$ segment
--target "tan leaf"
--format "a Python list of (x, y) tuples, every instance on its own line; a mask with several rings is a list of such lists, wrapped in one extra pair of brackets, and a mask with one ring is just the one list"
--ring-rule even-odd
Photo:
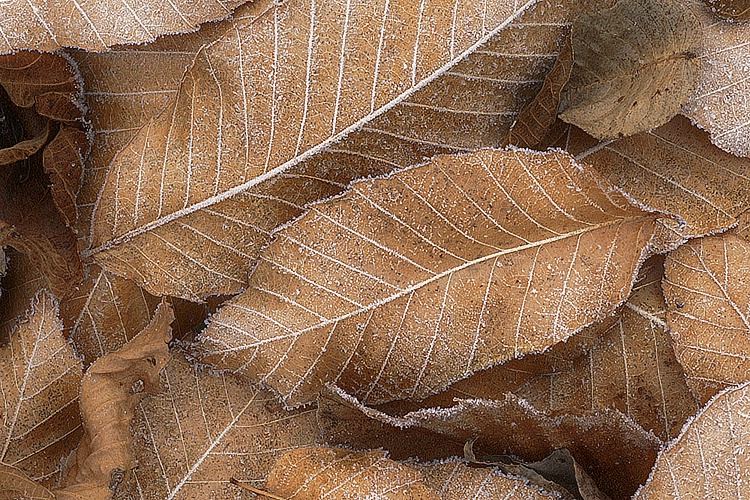
[[(21, 317), (26, 313), (30, 303), (38, 291), (49, 287), (49, 283), (36, 267), (32, 265), (27, 256), (18, 252), (10, 247), (6, 247), (4, 251), (6, 262), (6, 273), (2, 280), (2, 293), (0, 293), (0, 344), (7, 344), (13, 331)], [(0, 237), (3, 231), (3, 226), (0, 222)]]
[(652, 129), (665, 123), (677, 114), (696, 89), (700, 75), (701, 61), (697, 56), (700, 52), (702, 32), (700, 23), (690, 10), (678, 0), (620, 0), (613, 8), (580, 16), (573, 25), (573, 47), (575, 61), (568, 84), (562, 96), (560, 117), (565, 121), (576, 125), (600, 139), (611, 139)]
[(541, 153), (519, 150), (483, 150), (474, 154), (436, 157), (431, 163), (397, 173), (389, 178), (359, 182), (344, 196), (312, 207), (304, 217), (276, 234), (276, 240), (263, 254), (248, 291), (224, 305), (203, 334), (199, 350), (202, 360), (221, 368), (235, 370), (275, 388), (289, 406), (312, 401), (323, 384), (331, 380), (369, 404), (398, 399), (421, 399), (478, 370), (530, 353), (542, 351), (609, 313), (626, 298), (639, 265), (651, 249), (651, 239), (658, 214), (641, 211), (588, 168), (561, 152)]
[(0, 497), (6, 500), (54, 500), (54, 495), (47, 489), (29, 478), (24, 472), (17, 468), (12, 466), (0, 463)]
[(750, 69), (750, 46), (747, 42), (750, 37), (750, 24), (743, 22), (730, 22), (718, 21), (702, 2), (695, 0), (683, 0), (693, 11), (703, 26), (704, 37), (703, 48), (699, 53), (702, 61), (700, 83), (696, 91), (682, 111), (687, 116), (695, 123), (710, 133), (712, 141), (721, 148), (738, 156), (750, 157), (750, 100), (746, 99), (750, 92), (750, 80), (746, 77)]
[(0, 384), (3, 396), (0, 462), (18, 468), (35, 480), (50, 487), (59, 478), (60, 462), (74, 446), (81, 434), (78, 398), (78, 388), (82, 373), (80, 364), (74, 357), (72, 350), (63, 337), (62, 324), (58, 318), (58, 305), (56, 299), (46, 291), (41, 291), (36, 294), (25, 317), (19, 321), (6, 346), (0, 348)]
[(750, 380), (750, 359), (747, 354), (750, 350), (750, 243), (731, 232), (692, 240), (668, 255), (665, 266), (664, 292), (668, 307), (667, 316), (671, 330), (676, 354), (685, 371), (690, 387), (703, 404), (725, 386)]
[(238, 490), (228, 482), (231, 477), (256, 487), (262, 487), (267, 474), (278, 457), (291, 449), (320, 443), (314, 408), (286, 412), (271, 392), (258, 389), (227, 374), (216, 375), (191, 367), (181, 354), (176, 354), (162, 373), (163, 392), (145, 399), (137, 408), (133, 424), (134, 441), (133, 448), (137, 466), (119, 488), (116, 497), (124, 499), (141, 498), (157, 500), (170, 499), (235, 498)]
[(423, 161), (424, 156), (501, 144), (513, 117), (538, 90), (545, 73), (552, 64), (566, 23), (586, 3), (580, 0), (567, 3), (539, 2), (522, 15), (531, 2), (519, 5), (512, 1), (458, 4), (446, 1), (420, 4), (404, 0), (348, 2), (325, 8), (310, 0), (295, 0), (276, 4), (257, 18), (237, 23), (219, 39), (201, 49), (166, 109), (146, 124), (113, 163), (95, 215), (92, 255), (109, 270), (133, 279), (153, 293), (174, 295), (194, 300), (216, 293), (235, 293), (247, 285), (247, 276), (271, 230), (300, 215), (303, 204), (340, 193), (351, 179), (379, 174)]
[(574, 58), (571, 35), (568, 35), (553, 67), (546, 77), (542, 88), (530, 105), (519, 113), (509, 132), (508, 143), (519, 147), (537, 149), (541, 146), (548, 132), (556, 120), (562, 91), (569, 80)]
[(49, 175), (51, 183), (51, 191), (53, 199), (58, 210), (64, 218), (66, 225), (74, 228), (77, 218), (76, 195), (80, 187), (85, 157), (89, 149), (89, 142), (85, 132), (77, 128), (63, 125), (50, 143), (46, 145), (43, 154), (43, 162), (45, 170)]
[(739, 499), (744, 497), (750, 484), (750, 454), (747, 449), (750, 438), (750, 386), (746, 383), (740, 386), (727, 389), (712, 399), (683, 430), (680, 436), (660, 453), (648, 482), (633, 497), (637, 500), (672, 498), (708, 498)]
[(750, 20), (750, 2), (747, 0), (703, 0), (703, 1), (713, 13), (720, 17), (732, 20), (741, 21), (746, 21)]
[(90, 50), (104, 50), (114, 45), (150, 42), (159, 36), (170, 33), (194, 31), (200, 23), (227, 17), (242, 0), (221, 0), (214, 2), (195, 2), (159, 0), (147, 3), (62, 1), (56, 2), (10, 0), (0, 4), (0, 16), (4, 21), (0, 33), (0, 53), (14, 52), (24, 49), (54, 51), (63, 47), (78, 47)]
[[(391, 451), (395, 458), (419, 457), (424, 460), (434, 459), (436, 446), (449, 452), (456, 445), (460, 455), (464, 442), (476, 438), (474, 448), (479, 456), (513, 455), (529, 462), (542, 460), (557, 448), (566, 448), (606, 494), (613, 498), (627, 498), (646, 480), (661, 443), (653, 434), (647, 432), (619, 411), (609, 408), (593, 412), (587, 411), (577, 415), (547, 416), (530, 403), (509, 393), (499, 400), (457, 399), (451, 408), (424, 408), (395, 417), (363, 405), (338, 389), (321, 394), (321, 428), (324, 438), (331, 444), (341, 444), (354, 449), (381, 447)], [(403, 455), (393, 453), (394, 445)]]
[(131, 450), (132, 437), (130, 428), (135, 409), (146, 394), (156, 392), (159, 388), (159, 374), (170, 359), (167, 343), (171, 338), (170, 324), (174, 318), (171, 308), (164, 302), (157, 309), (151, 322), (132, 340), (122, 348), (99, 359), (88, 369), (81, 382), (80, 407), (84, 425), (84, 434), (74, 456), (62, 489), (54, 492), (59, 500), (91, 498), (109, 498), (123, 476), (135, 465)]
[(684, 117), (678, 116), (662, 127), (606, 144), (597, 145), (589, 149), (590, 139), (577, 134), (568, 142), (577, 159), (589, 162), (611, 182), (645, 205), (676, 214), (685, 220), (686, 225), (681, 228), (674, 227), (681, 237), (695, 237), (718, 232), (735, 225), (738, 215), (750, 208), (750, 160), (733, 156), (712, 145), (707, 134), (693, 126)]

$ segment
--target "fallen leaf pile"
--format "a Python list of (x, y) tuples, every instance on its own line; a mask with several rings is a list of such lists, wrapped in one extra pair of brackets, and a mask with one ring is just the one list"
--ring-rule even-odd
[(0, 7), (0, 498), (71, 499), (497, 499), (742, 498), (750, 489), (750, 6), (746, 0), (324, 1), (320, 0), (185, 2), (52, 2), (10, 0)]

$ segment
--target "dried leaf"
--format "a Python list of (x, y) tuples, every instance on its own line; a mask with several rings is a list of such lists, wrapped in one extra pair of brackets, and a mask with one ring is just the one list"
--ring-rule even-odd
[(68, 126), (62, 126), (54, 138), (45, 148), (43, 154), (43, 162), (45, 170), (49, 175), (51, 183), (51, 191), (53, 199), (58, 210), (62, 215), (67, 226), (74, 227), (78, 214), (76, 203), (76, 195), (80, 187), (83, 172), (84, 160), (89, 148), (89, 143), (86, 133), (79, 129)]
[(668, 255), (665, 266), (666, 272), (663, 287), (668, 308), (667, 317), (671, 329), (676, 354), (685, 371), (689, 386), (703, 403), (726, 386), (750, 380), (750, 359), (747, 354), (750, 350), (750, 243), (731, 232), (718, 235), (692, 240)]
[(0, 150), (0, 166), (10, 165), (16, 162), (25, 160), (40, 150), (48, 140), (49, 134), (49, 127), (45, 127), (34, 137), (30, 139), (18, 142), (10, 146)]
[[(49, 286), (48, 282), (36, 267), (31, 264), (27, 256), (18, 252), (10, 247), (6, 247), (4, 251), (6, 262), (6, 273), (2, 280), (2, 293), (0, 293), (0, 344), (4, 345), (8, 343), (12, 332), (21, 318), (26, 312), (32, 300), (38, 291)], [(1, 236), (3, 227), (0, 222), (0, 234)]]
[(648, 482), (633, 496), (637, 500), (672, 498), (743, 498), (750, 481), (750, 454), (746, 451), (750, 437), (750, 387), (747, 383), (740, 386), (727, 389), (712, 399), (683, 430), (680, 436), (660, 453)]
[(38, 484), (27, 476), (24, 472), (17, 468), (12, 466), (0, 463), (0, 497), (4, 500), (55, 500), (54, 495), (46, 488)]
[(701, 60), (696, 56), (700, 53), (702, 32), (700, 23), (688, 8), (676, 0), (620, 0), (613, 8), (580, 16), (573, 25), (573, 47), (575, 61), (568, 84), (562, 96), (562, 120), (580, 127), (597, 138), (610, 139), (645, 131), (663, 125), (676, 115), (696, 89), (700, 76)]
[(746, 0), (703, 0), (707, 7), (715, 14), (720, 17), (727, 19), (739, 21), (746, 21), (750, 20), (750, 1)]
[(568, 35), (552, 69), (546, 77), (542, 88), (530, 105), (520, 112), (510, 129), (508, 143), (524, 148), (540, 149), (548, 132), (556, 120), (562, 92), (570, 77), (571, 70), (573, 66), (573, 56), (572, 37)]
[(390, 178), (358, 182), (347, 195), (312, 207), (306, 216), (276, 234), (276, 240), (263, 254), (248, 291), (229, 302), (214, 316), (197, 349), (202, 360), (220, 368), (236, 370), (275, 389), (289, 406), (313, 401), (322, 385), (331, 380), (369, 404), (399, 399), (423, 399), (473, 372), (532, 352), (541, 352), (593, 322), (609, 315), (627, 297), (638, 267), (649, 251), (657, 214), (641, 211), (586, 167), (562, 152), (541, 153), (519, 150), (483, 150), (475, 154), (436, 157), (431, 163), (397, 173)]
[(205, 370), (195, 370), (180, 354), (176, 354), (162, 373), (163, 392), (144, 400), (137, 409), (133, 424), (134, 441), (133, 448), (138, 466), (120, 486), (116, 498), (174, 499), (235, 498), (238, 490), (228, 482), (231, 477), (260, 488), (276, 459), (288, 450), (320, 443), (314, 408), (286, 412), (270, 391), (260, 390), (236, 379), (230, 374), (214, 375)]
[(0, 349), (0, 381), (3, 397), (2, 425), (0, 429), (0, 463), (18, 468), (34, 480), (49, 486), (59, 479), (60, 462), (74, 446), (81, 434), (78, 398), (79, 381), (82, 375), (80, 364), (74, 357), (72, 350), (63, 337), (62, 324), (58, 318), (58, 303), (52, 295), (45, 291), (41, 291), (36, 294), (25, 317), (19, 321), (9, 340), (9, 344)]
[(81, 382), (80, 406), (84, 424), (84, 434), (77, 449), (62, 489), (55, 492), (58, 499), (62, 500), (90, 498), (111, 498), (113, 479), (128, 473), (134, 464), (131, 448), (132, 437), (130, 427), (136, 406), (147, 393), (155, 393), (159, 388), (159, 374), (170, 359), (167, 343), (171, 338), (170, 324), (174, 318), (171, 308), (163, 302), (157, 309), (151, 322), (132, 340), (119, 350), (101, 358), (88, 369)]
[(217, 20), (229, 15), (242, 0), (220, 0), (215, 2), (153, 1), (146, 4), (130, 4), (126, 2), (99, 2), (93, 3), (70, 1), (62, 1), (51, 3), (40, 0), (23, 1), (11, 0), (0, 5), (0, 16), (4, 21), (0, 33), (3, 43), (0, 47), (0, 53), (13, 52), (23, 49), (54, 51), (63, 47), (78, 47), (90, 50), (103, 50), (118, 44), (150, 42), (159, 36), (169, 33), (194, 31), (200, 23)]
[(750, 209), (750, 160), (733, 156), (712, 145), (707, 134), (693, 126), (683, 117), (678, 116), (662, 127), (611, 143), (598, 145), (589, 149), (590, 139), (577, 134), (569, 143), (577, 158), (589, 162), (612, 183), (618, 186), (644, 205), (679, 215), (686, 223), (681, 227), (673, 226), (680, 237), (693, 237), (719, 232), (733, 226), (742, 212)]
[(236, 23), (223, 37), (201, 49), (168, 107), (146, 124), (114, 161), (95, 213), (92, 255), (108, 270), (133, 279), (154, 294), (168, 294), (194, 300), (213, 294), (237, 292), (247, 285), (247, 276), (271, 230), (298, 216), (306, 203), (340, 193), (351, 179), (378, 174), (423, 161), (423, 157), (502, 143), (513, 117), (536, 92), (551, 63), (566, 22), (586, 3), (574, 0), (561, 6), (556, 2), (541, 2), (521, 16), (532, 1), (517, 7), (515, 2), (457, 4), (445, 1), (429, 5), (399, 0), (340, 4), (326, 9), (306, 0), (278, 3), (256, 19)]

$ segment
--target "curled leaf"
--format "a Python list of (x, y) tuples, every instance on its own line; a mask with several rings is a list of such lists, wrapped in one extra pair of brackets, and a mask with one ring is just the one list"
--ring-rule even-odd
[(701, 63), (698, 55), (701, 49), (702, 29), (699, 21), (687, 7), (677, 0), (621, 0), (612, 8), (583, 15), (573, 25), (573, 47), (575, 61), (567, 87), (563, 93), (560, 117), (565, 121), (576, 125), (599, 139), (611, 139), (652, 129), (669, 121), (689, 99), (698, 85)]
[(750, 1), (746, 0), (702, 0), (713, 13), (722, 18), (738, 21), (746, 21), (750, 20)]

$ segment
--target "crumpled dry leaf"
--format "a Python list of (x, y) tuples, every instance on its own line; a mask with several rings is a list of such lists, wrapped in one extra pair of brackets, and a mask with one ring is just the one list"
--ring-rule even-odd
[(668, 308), (667, 317), (671, 330), (676, 354), (685, 371), (688, 383), (695, 394), (704, 403), (725, 386), (750, 380), (750, 359), (747, 354), (750, 350), (750, 243), (739, 236), (729, 232), (718, 235), (695, 239), (668, 254), (665, 266), (664, 292)]
[(136, 407), (146, 394), (159, 391), (159, 374), (171, 357), (166, 343), (172, 338), (170, 324), (174, 318), (170, 305), (163, 302), (157, 309), (151, 322), (132, 340), (122, 348), (99, 359), (88, 369), (81, 382), (80, 397), (80, 407), (84, 425), (84, 434), (74, 455), (70, 460), (71, 465), (61, 489), (54, 492), (59, 500), (110, 498), (119, 483), (135, 464), (131, 449), (132, 438), (130, 426)]
[(715, 14), (720, 17), (727, 19), (739, 21), (746, 21), (750, 20), (750, 1), (746, 0), (703, 0), (707, 7)]
[(197, 2), (166, 0), (153, 0), (147, 3), (109, 2), (79, 2), (75, 0), (51, 2), (40, 0), (10, 0), (0, 4), (0, 17), (4, 21), (0, 30), (0, 53), (16, 52), (23, 49), (53, 51), (65, 47), (78, 47), (90, 50), (104, 50), (114, 45), (150, 42), (159, 36), (169, 33), (194, 31), (200, 23), (225, 18), (243, 0), (220, 0), (213, 2)]
[[(0, 166), (10, 165), (16, 162), (25, 160), (37, 152), (47, 143), (49, 136), (49, 126), (42, 129), (37, 135), (30, 139), (26, 140), (22, 140), (0, 150)], [(5, 109), (5, 119), (9, 120), (7, 111)], [(0, 100), (0, 107), (2, 105)]]
[[(331, 387), (329, 392), (321, 394), (319, 419), (324, 438), (331, 444), (357, 449), (381, 447), (391, 451), (395, 458), (417, 457), (427, 461), (437, 446), (449, 451), (451, 446), (458, 446), (457, 454), (462, 454), (463, 443), (476, 438), (474, 448), (479, 456), (513, 455), (529, 462), (542, 460), (557, 448), (567, 448), (606, 495), (614, 499), (626, 499), (646, 480), (662, 442), (615, 409), (606, 409), (574, 415), (547, 416), (528, 402), (509, 393), (499, 400), (457, 399), (451, 408), (424, 408), (395, 417), (365, 406), (338, 389)], [(392, 448), (398, 448), (403, 455), (395, 453)], [(363, 429), (352, 433), (350, 429)]]
[[(3, 396), (2, 423), (0, 427), (0, 463), (18, 468), (34, 480), (49, 486), (59, 479), (60, 462), (75, 445), (81, 434), (81, 420), (79, 415), (78, 388), (82, 373), (81, 366), (63, 336), (63, 328), (58, 316), (58, 303), (52, 295), (45, 291), (41, 291), (36, 294), (25, 317), (19, 321), (6, 346), (0, 348), (0, 386)], [(0, 475), (0, 489), (6, 489), (5, 481), (13, 477)]]
[(228, 374), (218, 375), (191, 367), (182, 355), (177, 353), (162, 373), (163, 392), (143, 400), (137, 408), (132, 426), (134, 435), (133, 452), (138, 466), (118, 488), (117, 499), (144, 498), (150, 500), (172, 499), (235, 498), (237, 489), (228, 482), (231, 477), (256, 487), (262, 487), (267, 474), (277, 458), (290, 449), (321, 443), (314, 407), (290, 412), (284, 410), (273, 394), (266, 390), (260, 390)]
[(507, 143), (523, 148), (541, 149), (546, 135), (556, 120), (562, 91), (569, 79), (574, 59), (571, 34), (566, 39), (552, 69), (547, 75), (541, 89), (529, 106), (522, 110), (511, 127)]
[(576, 125), (599, 139), (611, 139), (652, 129), (665, 123), (677, 114), (696, 89), (700, 75), (701, 61), (698, 57), (701, 47), (702, 32), (700, 23), (693, 13), (678, 0), (621, 0), (612, 8), (583, 15), (574, 22), (572, 32), (575, 61), (568, 84), (562, 96), (560, 117), (565, 121)]
[(750, 80), (746, 77), (750, 69), (750, 24), (745, 22), (732, 22), (718, 21), (704, 4), (697, 0), (683, 0), (693, 11), (703, 25), (704, 38), (703, 47), (700, 53), (702, 64), (700, 83), (695, 93), (681, 112), (711, 134), (711, 140), (719, 147), (738, 156), (750, 157), (750, 102), (747, 98), (750, 93)]
[(668, 498), (743, 498), (750, 484), (750, 454), (746, 451), (750, 440), (750, 383), (728, 388), (713, 398), (683, 430), (680, 436), (660, 453), (648, 482), (634, 496), (634, 500), (654, 500)]
[(425, 156), (501, 144), (513, 117), (537, 91), (552, 61), (566, 23), (586, 2), (540, 2), (521, 16), (532, 1), (518, 6), (516, 2), (419, 4), (403, 0), (380, 3), (373, 16), (373, 4), (343, 4), (324, 9), (306, 0), (278, 3), (254, 20), (239, 22), (222, 37), (199, 52), (166, 110), (146, 124), (114, 161), (96, 210), (92, 254), (108, 270), (133, 279), (154, 294), (168, 294), (194, 300), (216, 293), (234, 293), (245, 287), (249, 270), (272, 230), (299, 215), (305, 203), (340, 193), (351, 179), (381, 173), (422, 161)]
[(651, 239), (659, 213), (642, 212), (589, 168), (562, 152), (538, 153), (521, 150), (483, 150), (473, 154), (434, 157), (433, 162), (380, 179), (358, 182), (342, 197), (316, 205), (301, 219), (277, 233), (275, 242), (264, 251), (247, 292), (228, 302), (212, 319), (195, 352), (203, 361), (222, 369), (232, 369), (274, 388), (289, 406), (312, 402), (325, 382), (333, 382), (370, 404), (399, 399), (423, 399), (473, 372), (532, 352), (541, 352), (596, 320), (603, 319), (627, 298), (638, 267), (653, 249)]

